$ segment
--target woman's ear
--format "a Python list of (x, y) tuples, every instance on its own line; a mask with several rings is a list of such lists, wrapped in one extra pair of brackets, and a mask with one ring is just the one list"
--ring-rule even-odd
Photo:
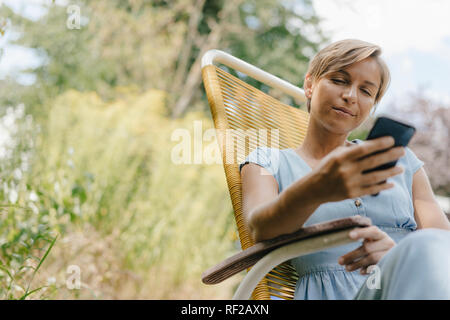
[(313, 82), (309, 73), (307, 73), (305, 77), (304, 85), (303, 86), (306, 98), (310, 99), (312, 95), (312, 92)]

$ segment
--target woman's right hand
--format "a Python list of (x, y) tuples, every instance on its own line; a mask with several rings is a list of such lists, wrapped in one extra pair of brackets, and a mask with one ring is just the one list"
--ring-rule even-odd
[[(391, 168), (363, 174), (363, 172), (369, 169), (375, 168), (383, 164), (396, 160), (405, 155), (405, 147), (393, 147), (395, 143), (394, 139), (389, 136), (365, 141), (360, 144), (347, 147), (339, 147), (334, 150), (324, 157), (314, 170), (317, 178), (317, 186), (320, 191), (325, 202), (341, 201), (346, 199), (359, 197), (370, 194), (375, 194), (383, 190), (389, 189), (393, 187), (394, 183), (387, 183), (386, 179), (404, 172), (403, 168), (399, 166), (395, 166)], [(376, 152), (381, 152), (374, 155), (370, 155)]]

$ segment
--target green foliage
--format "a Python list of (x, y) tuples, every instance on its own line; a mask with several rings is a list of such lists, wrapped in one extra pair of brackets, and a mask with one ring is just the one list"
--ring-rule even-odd
[(244, 1), (240, 9), (240, 19), (245, 31), (231, 34), (227, 41), (232, 54), (249, 62), (298, 86), (302, 86), (309, 60), (318, 49), (319, 45), (328, 40), (318, 27), (319, 20), (315, 14), (310, 0), (278, 2), (267, 0)]
[(168, 36), (156, 34), (157, 26), (170, 16), (148, 8), (137, 14), (124, 11), (119, 1), (72, 1), (70, 5), (79, 5), (81, 16), (81, 29), (69, 29), (67, 25), (68, 15), (65, 6), (53, 5), (47, 6), (48, 12), (44, 17), (36, 21), (29, 20), (12, 12), (6, 5), (2, 7), (3, 15), (9, 16), (12, 21), (12, 28), (22, 35), (13, 43), (33, 49), (45, 62), (33, 71), (37, 77), (38, 84), (44, 87), (48, 96), (54, 96), (69, 89), (84, 91), (94, 90), (103, 97), (111, 99), (114, 87), (139, 83), (141, 88), (164, 88), (163, 82), (170, 81), (162, 75), (170, 71), (173, 54), (173, 44), (181, 39), (181, 25), (175, 23), (171, 28)]
[(29, 209), (12, 205), (4, 205), (1, 207), (0, 226), (0, 238), (1, 242), (0, 247), (0, 298), (5, 299), (24, 299), (32, 295), (44, 287), (42, 286), (36, 289), (31, 289), (31, 282), (49, 253), (56, 239), (51, 240), (51, 232), (48, 225), (44, 223), (38, 223), (39, 218)]
[[(29, 170), (23, 172), (20, 181), (16, 186), (16, 203), (31, 206), (33, 210), (27, 210), (29, 216), (23, 218), (11, 209), (8, 215), (2, 217), (6, 241), (4, 247), (9, 248), (20, 240), (39, 237), (50, 232), (60, 232), (63, 238), (75, 228), (90, 225), (100, 232), (102, 238), (116, 233), (116, 242), (123, 258), (120, 264), (126, 269), (153, 280), (149, 270), (158, 270), (168, 287), (152, 297), (161, 297), (168, 293), (169, 288), (174, 288), (189, 279), (198, 279), (203, 270), (232, 253), (235, 228), (222, 165), (174, 165), (171, 156), (171, 149), (175, 143), (170, 143), (172, 130), (183, 128), (191, 131), (193, 120), (203, 121), (204, 129), (212, 128), (212, 122), (198, 113), (189, 114), (186, 118), (173, 121), (163, 116), (165, 96), (163, 91), (151, 90), (141, 95), (133, 93), (133, 89), (119, 88), (122, 98), (111, 102), (104, 102), (97, 94), (68, 91), (54, 100), (46, 122), (42, 123), (39, 132), (33, 140), (35, 144), (29, 151)], [(11, 202), (10, 190), (2, 189), (2, 202)], [(24, 253), (16, 250), (3, 255), (23, 257)], [(4, 176), (11, 176), (12, 167), (4, 172)], [(50, 261), (58, 261), (50, 252)], [(27, 225), (22, 222), (30, 220)]]
[[(35, 22), (15, 14), (6, 6), (0, 7), (0, 14), (11, 19), (11, 31), (19, 32), (20, 37), (12, 43), (34, 49), (44, 62), (37, 69), (28, 71), (36, 74), (38, 91), (20, 87), (13, 90), (3, 90), (2, 103), (16, 104), (22, 102), (16, 93), (17, 89), (24, 91), (42, 107), (47, 97), (53, 97), (69, 89), (81, 91), (95, 91), (103, 98), (110, 101), (115, 98), (115, 86), (136, 86), (140, 92), (153, 88), (163, 90), (170, 93), (165, 113), (169, 114), (183, 97), (182, 110), (205, 109), (206, 101), (200, 82), (199, 61), (201, 53), (210, 48), (219, 48), (293, 83), (301, 87), (309, 59), (326, 40), (318, 28), (318, 19), (315, 14), (310, 0), (287, 1), (255, 0), (241, 0), (219, 1), (214, 0), (138, 1), (102, 0), (96, 1), (78, 0), (70, 3), (79, 6), (81, 15), (81, 29), (69, 29), (66, 24), (69, 17), (65, 6), (47, 4), (48, 13)], [(267, 87), (255, 82), (255, 86), (267, 92)]]
[(35, 203), (36, 199), (36, 194), (24, 180), (29, 171), (30, 159), (33, 153), (33, 135), (38, 131), (30, 116), (25, 116), (25, 111), (22, 104), (15, 109), (8, 107), (0, 122), (0, 129), (3, 133), (4, 140), (1, 147), (0, 158), (0, 281), (0, 298), (14, 299), (27, 297), (40, 290), (30, 288), (32, 279), (52, 247), (51, 240), (55, 233), (45, 216), (39, 214), (39, 210)]

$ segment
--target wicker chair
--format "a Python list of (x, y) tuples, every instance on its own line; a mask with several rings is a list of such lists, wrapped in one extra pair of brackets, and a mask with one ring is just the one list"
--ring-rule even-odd
[(267, 241), (256, 243), (252, 240), (243, 220), (241, 203), (242, 199), (239, 165), (252, 150), (259, 146), (266, 146), (280, 149), (296, 147), (301, 144), (306, 133), (309, 116), (307, 112), (284, 103), (246, 83), (215, 65), (220, 64), (238, 71), (273, 88), (277, 89), (290, 96), (299, 104), (305, 101), (303, 90), (258, 68), (219, 50), (209, 50), (202, 58), (202, 76), (216, 131), (238, 231), (242, 251), (203, 273), (202, 280), (206, 284), (215, 284), (245, 269), (249, 270), (234, 295), (233, 299), (248, 299), (265, 300), (273, 298), (292, 299), (298, 277), (294, 268), (290, 265), (289, 260), (295, 257), (351, 242), (348, 236), (349, 229), (371, 225), (370, 219), (357, 216), (327, 222), (302, 228), (296, 232)]

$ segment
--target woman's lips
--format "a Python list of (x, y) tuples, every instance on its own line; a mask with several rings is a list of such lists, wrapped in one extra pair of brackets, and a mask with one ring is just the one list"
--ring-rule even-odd
[(351, 112), (344, 108), (336, 107), (331, 107), (340, 114), (344, 114), (348, 116), (352, 116), (352, 117), (354, 116)]

